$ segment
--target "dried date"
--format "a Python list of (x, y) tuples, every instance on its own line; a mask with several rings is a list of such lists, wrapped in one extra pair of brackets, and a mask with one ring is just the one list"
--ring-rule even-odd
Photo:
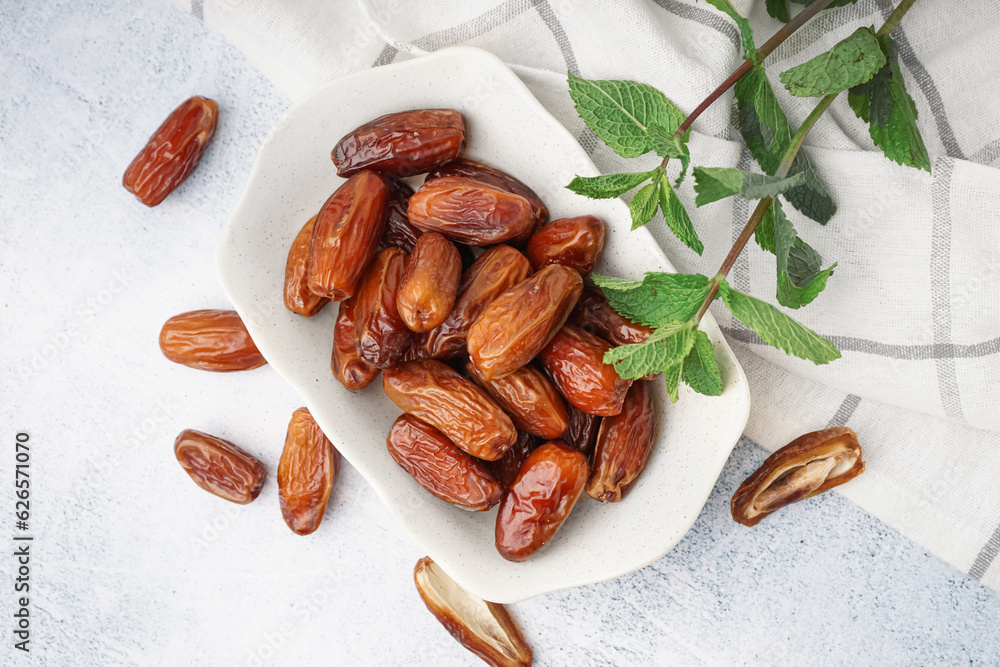
[(397, 247), (411, 254), (415, 244), (422, 232), (410, 224), (407, 214), (409, 197), (413, 195), (414, 191), (407, 183), (391, 176), (386, 177), (389, 188), (389, 196), (387, 206), (385, 227), (381, 241), (383, 247)]
[(601, 424), (602, 418), (581, 411), (567, 401), (568, 428), (561, 438), (566, 444), (583, 453), (589, 457), (594, 449)]
[(597, 336), (617, 346), (644, 342), (653, 331), (649, 327), (629, 320), (618, 313), (610, 304), (600, 288), (591, 284), (587, 284), (574, 310), (570, 315), (569, 322), (588, 332)]
[(565, 265), (577, 271), (581, 276), (585, 276), (591, 272), (604, 246), (606, 226), (604, 222), (598, 218), (589, 216), (559, 219), (551, 222), (534, 233), (528, 241), (525, 253), (535, 270), (553, 264)]
[(279, 503), (283, 518), (291, 530), (298, 535), (306, 535), (315, 531), (324, 517), (329, 497), (338, 475), (340, 464), (340, 455), (322, 431), (307, 409), (301, 408), (294, 412), (289, 424), (278, 470)]
[(412, 334), (397, 310), (396, 301), (406, 261), (406, 253), (399, 248), (391, 247), (379, 251), (373, 259), (357, 290), (354, 314), (359, 349), (362, 357), (376, 368), (384, 368), (402, 359), (412, 341)]
[(627, 394), (622, 412), (617, 415), (603, 418), (592, 459), (592, 467), (586, 490), (589, 496), (601, 502), (619, 502), (624, 498), (645, 468), (653, 448), (656, 422), (652, 397), (647, 381), (634, 381)]
[(180, 433), (174, 443), (175, 456), (182, 467), (199, 487), (221, 498), (239, 504), (247, 504), (256, 499), (262, 488), (266, 470), (262, 462), (231, 442), (188, 428)]
[(448, 109), (422, 109), (386, 114), (357, 128), (340, 139), (330, 154), (340, 176), (347, 177), (366, 168), (403, 177), (424, 173), (459, 157), (465, 145), (465, 120), (460, 112)]
[(159, 336), (159, 345), (164, 356), (171, 361), (196, 369), (220, 372), (251, 370), (267, 363), (256, 347), (240, 317), (234, 310), (208, 310), (189, 311), (172, 317), (164, 323)]
[(309, 318), (319, 312), (328, 301), (325, 297), (317, 295), (308, 287), (308, 265), (310, 244), (316, 216), (313, 216), (300, 230), (293, 241), (289, 251), (286, 263), (284, 289), (284, 302), (286, 309)]
[(485, 466), (505, 489), (509, 487), (516, 477), (523, 463), (531, 452), (545, 441), (526, 431), (519, 431), (517, 441), (505, 452), (501, 458), (490, 462), (485, 462)]
[(353, 391), (360, 391), (369, 385), (380, 373), (380, 369), (372, 365), (362, 357), (359, 348), (354, 313), (356, 297), (340, 302), (338, 315), (334, 327), (334, 341), (331, 362), (331, 369), (334, 376), (346, 389)]
[(441, 324), (453, 310), (462, 271), (462, 261), (459, 252), (453, 243), (441, 235), (434, 232), (428, 232), (419, 238), (407, 262), (396, 299), (397, 310), (409, 329), (415, 332), (424, 332)]
[(465, 367), (470, 376), (478, 384), (504, 409), (518, 429), (548, 440), (560, 438), (568, 427), (569, 423), (564, 400), (548, 379), (539, 371), (529, 364), (502, 377), (484, 381), (470, 360)]
[(567, 401), (582, 411), (597, 416), (612, 416), (620, 413), (631, 381), (622, 379), (612, 366), (603, 362), (604, 354), (612, 347), (607, 342), (570, 325), (562, 327), (540, 354), (539, 359), (545, 371)]
[(474, 246), (492, 245), (516, 238), (533, 228), (534, 220), (531, 204), (523, 197), (479, 181), (462, 177), (444, 177), (425, 182), (409, 200), (408, 215), (411, 224), (424, 231), (437, 231), (451, 240)]

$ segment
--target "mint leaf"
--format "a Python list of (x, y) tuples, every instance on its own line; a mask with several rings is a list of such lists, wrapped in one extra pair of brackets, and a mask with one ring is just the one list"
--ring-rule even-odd
[(622, 315), (632, 321), (656, 328), (670, 321), (686, 321), (694, 315), (709, 291), (709, 279), (699, 274), (674, 274), (650, 272), (640, 281), (632, 281), (591, 273), (591, 278), (602, 290), (612, 307)]
[(630, 81), (602, 80), (587, 80), (568, 73), (569, 90), (579, 115), (606, 145), (623, 157), (637, 157), (653, 149), (647, 130), (651, 124), (657, 124), (673, 132), (684, 120), (686, 115), (660, 91), (648, 85)]
[(836, 212), (836, 205), (814, 168), (806, 150), (800, 148), (790, 170), (790, 175), (804, 174), (805, 180), (802, 185), (790, 189), (783, 195), (791, 205), (808, 217), (824, 225), (831, 219)]
[(840, 353), (832, 342), (800, 324), (773, 306), (729, 287), (726, 281), (721, 281), (719, 293), (724, 302), (734, 316), (766, 342), (794, 356), (811, 361), (819, 366), (841, 357)]
[(603, 361), (614, 366), (618, 375), (624, 379), (637, 379), (650, 374), (664, 372), (669, 368), (682, 363), (694, 344), (693, 323), (674, 321), (665, 324), (655, 330), (646, 341), (612, 348), (605, 353)]
[(738, 193), (745, 199), (752, 200), (775, 196), (805, 182), (805, 175), (801, 173), (784, 178), (748, 172), (733, 168), (710, 168), (696, 167), (693, 172), (695, 177), (696, 205), (701, 206)]
[(752, 31), (747, 19), (738, 13), (732, 5), (729, 0), (707, 0), (707, 2), (726, 14), (736, 22), (740, 31), (744, 54), (744, 59), (752, 59), (756, 64), (757, 56)]
[(630, 210), (632, 221), (632, 230), (639, 228), (649, 222), (655, 214), (658, 206), (658, 191), (663, 174), (663, 172), (657, 172), (652, 181), (638, 190), (634, 196), (630, 204)]
[(668, 182), (664, 180), (660, 183), (659, 198), (659, 205), (663, 214), (666, 224), (680, 241), (700, 255), (702, 254), (704, 247), (697, 234), (690, 218), (685, 208)]
[(575, 193), (594, 199), (602, 199), (618, 197), (655, 175), (657, 170), (652, 170), (648, 172), (638, 173), (610, 174), (593, 177), (584, 177), (576, 176), (566, 187)]
[(754, 238), (757, 244), (764, 250), (773, 254), (776, 252), (775, 239), (774, 216), (775, 205), (778, 205), (778, 200), (774, 200), (763, 216), (754, 233)]
[(694, 345), (683, 362), (682, 379), (687, 384), (695, 391), (701, 394), (711, 396), (720, 396), (724, 387), (722, 379), (714, 353), (714, 347), (705, 332), (696, 329), (693, 333), (694, 339)]
[(676, 403), (679, 398), (679, 386), (683, 369), (683, 364), (679, 363), (667, 369), (663, 373), (667, 395), (672, 403)]
[(790, 22), (790, 16), (788, 4), (788, 0), (766, 0), (766, 8), (769, 15), (774, 18), (786, 23)]
[(780, 74), (779, 78), (792, 95), (803, 97), (816, 97), (840, 92), (868, 81), (887, 61), (873, 30), (869, 27), (856, 30), (852, 35), (838, 43), (831, 50)]
[(689, 133), (685, 133), (685, 137), (680, 137), (663, 126), (654, 124), (649, 127), (649, 136), (655, 152), (662, 157), (670, 159), (678, 159), (681, 164), (681, 171), (675, 183), (677, 187), (683, 180), (689, 167), (690, 157), (687, 141)]
[(906, 90), (903, 76), (898, 63), (897, 46), (889, 35), (879, 36), (881, 47), (886, 56), (887, 63), (871, 80), (850, 90), (848, 99), (857, 116), (870, 124), (870, 134), (874, 142), (888, 158), (902, 165), (931, 171), (930, 159), (917, 125), (917, 110), (912, 98)]
[(785, 215), (779, 201), (775, 201), (772, 207), (773, 215), (773, 229), (775, 240), (775, 252), (777, 259), (777, 298), (779, 303), (784, 306), (797, 309), (812, 302), (824, 288), (836, 265), (821, 271), (822, 257), (798, 236), (792, 224)]

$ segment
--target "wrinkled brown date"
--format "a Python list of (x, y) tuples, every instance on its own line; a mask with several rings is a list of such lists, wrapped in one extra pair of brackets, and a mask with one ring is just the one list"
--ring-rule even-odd
[(315, 531), (323, 519), (329, 497), (338, 475), (340, 464), (340, 455), (327, 438), (306, 408), (300, 408), (294, 412), (289, 424), (283, 451), (280, 458), (277, 477), (279, 490), (279, 502), (283, 518), (291, 530), (298, 535), (306, 535)]
[(574, 310), (570, 315), (569, 322), (617, 346), (644, 342), (652, 332), (650, 328), (627, 319), (621, 315), (612, 307), (599, 287), (587, 283)]
[(430, 359), (420, 359), (396, 364), (383, 371), (383, 387), (388, 397), (402, 410), (434, 426), (465, 452), (477, 458), (493, 461), (499, 458), (517, 440), (517, 432), (509, 417), (483, 390), (442, 362)]
[(436, 231), (454, 241), (474, 246), (492, 245), (516, 238), (532, 229), (534, 221), (531, 205), (525, 198), (489, 184), (463, 177), (444, 177), (425, 182), (409, 200), (408, 215), (411, 224), (424, 231)]
[(341, 177), (348, 177), (366, 168), (403, 177), (424, 173), (457, 158), (465, 146), (465, 120), (460, 112), (448, 109), (423, 109), (387, 114), (358, 127), (339, 140), (331, 155)]
[(426, 358), (449, 359), (460, 356), (467, 351), (466, 338), (469, 327), (499, 294), (519, 283), (531, 274), (530, 264), (523, 254), (508, 245), (501, 244), (490, 248), (481, 254), (463, 274), (454, 308), (442, 324), (435, 328), (417, 337), (418, 348), (413, 358)]
[(540, 362), (554, 384), (567, 401), (582, 411), (597, 416), (612, 416), (620, 413), (631, 381), (622, 379), (612, 366), (603, 362), (604, 353), (612, 347), (607, 342), (571, 325), (565, 325), (552, 339), (539, 355)]
[(805, 434), (770, 455), (759, 468), (741, 484), (731, 500), (731, 511), (734, 521), (747, 526), (755, 525), (766, 516), (785, 506), (815, 495), (846, 482), (861, 474), (865, 468), (861, 447), (854, 431), (846, 427), (835, 427)]
[(525, 641), (520, 630), (503, 605), (476, 598), (460, 587), (435, 563), (427, 556), (418, 561), (414, 569), (414, 580), (418, 591), (427, 608), (454, 638), (465, 648), (481, 658), (492, 667), (532, 667), (532, 651)]
[(485, 380), (501, 377), (527, 364), (544, 347), (563, 324), (579, 298), (582, 288), (582, 277), (572, 269), (561, 265), (551, 265), (545, 267), (520, 283), (500, 294), (470, 327), (467, 336), (467, 350), (478, 374)]
[(387, 206), (385, 227), (381, 241), (382, 247), (394, 246), (402, 249), (408, 253), (412, 252), (415, 244), (422, 232), (410, 224), (407, 214), (409, 197), (414, 194), (413, 189), (403, 181), (391, 176), (385, 176), (390, 190)]
[(397, 295), (396, 302), (399, 313), (409, 329), (415, 332), (424, 332), (441, 324), (453, 310), (462, 271), (462, 261), (459, 252), (453, 243), (438, 233), (428, 232), (419, 238), (406, 264)]
[(175, 456), (182, 467), (199, 487), (221, 498), (239, 504), (251, 503), (260, 493), (266, 472), (265, 466), (262, 462), (231, 442), (188, 428), (180, 433), (174, 443)]
[(399, 248), (391, 247), (379, 251), (371, 262), (357, 290), (354, 314), (359, 350), (363, 358), (377, 368), (384, 368), (402, 359), (412, 341), (412, 333), (407, 327), (397, 309), (396, 300), (406, 261), (406, 253)]
[(589, 473), (586, 456), (556, 440), (541, 445), (528, 456), (514, 481), (504, 494), (497, 515), (495, 534), (496, 546), (501, 556), (510, 561), (523, 561), (548, 542), (568, 516), (584, 488)]
[(618, 415), (603, 418), (592, 459), (592, 467), (586, 490), (591, 497), (601, 502), (618, 502), (622, 500), (645, 468), (653, 447), (656, 421), (652, 397), (648, 382), (635, 380), (627, 393), (622, 412)]
[(551, 222), (535, 232), (528, 241), (525, 253), (535, 270), (551, 264), (560, 264), (575, 269), (581, 276), (585, 276), (591, 272), (604, 246), (605, 238), (605, 223), (597, 217), (587, 216), (560, 219)]
[(144, 147), (128, 166), (123, 177), (123, 186), (142, 203), (150, 207), (156, 206), (191, 174), (199, 163), (204, 152), (211, 143), (217, 126), (218, 104), (213, 100), (195, 95), (179, 105), (153, 134)]
[(561, 438), (566, 444), (583, 453), (589, 457), (595, 445), (601, 424), (602, 418), (581, 411), (571, 404), (567, 402), (568, 428)]
[(168, 360), (197, 369), (220, 372), (251, 370), (267, 363), (256, 347), (238, 314), (231, 310), (197, 310), (173, 316), (164, 323), (159, 336), (160, 349)]
[(293, 241), (289, 251), (286, 263), (284, 289), (284, 302), (286, 309), (309, 318), (319, 312), (329, 300), (316, 294), (309, 289), (307, 280), (308, 270), (309, 249), (316, 216), (313, 216), (300, 230)]
[(384, 177), (374, 172), (364, 171), (352, 177), (340, 186), (323, 205), (318, 213), (311, 239), (308, 278), (308, 287), (315, 293), (335, 301), (342, 301), (352, 296), (383, 235), (389, 188)]
[(436, 497), (470, 511), (484, 511), (499, 503), (503, 487), (485, 468), (482, 463), (474, 459), (455, 445), (435, 427), (411, 415), (405, 414), (395, 420), (386, 442), (388, 450), (393, 459), (423, 487)]
[(365, 388), (380, 374), (380, 370), (362, 357), (359, 348), (354, 313), (356, 297), (340, 302), (338, 315), (334, 327), (334, 341), (331, 362), (331, 370), (336, 379), (348, 390), (359, 391)]
[(502, 377), (491, 380), (483, 380), (470, 360), (466, 362), (466, 370), (475, 382), (485, 389), (490, 396), (503, 408), (518, 429), (548, 440), (560, 438), (566, 430), (569, 424), (564, 400), (548, 379), (531, 365), (526, 365)]

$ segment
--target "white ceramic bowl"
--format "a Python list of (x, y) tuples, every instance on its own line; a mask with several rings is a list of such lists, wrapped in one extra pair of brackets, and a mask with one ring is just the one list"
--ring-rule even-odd
[(534, 189), (548, 206), (553, 219), (593, 213), (608, 223), (608, 238), (598, 272), (637, 280), (647, 271), (674, 270), (646, 230), (631, 231), (628, 207), (618, 199), (594, 201), (575, 195), (564, 187), (574, 176), (600, 173), (574, 138), (544, 109), (512, 71), (491, 53), (468, 47), (456, 47), (402, 63), (379, 67), (332, 81), (286, 111), (261, 145), (245, 190), (221, 234), (216, 247), (216, 265), (221, 284), (270, 365), (296, 389), (326, 434), (349, 462), (366, 478), (404, 530), (461, 585), (478, 597), (497, 602), (515, 602), (550, 591), (605, 580), (638, 569), (662, 556), (685, 535), (702, 507), (748, 418), (749, 396), (746, 378), (710, 314), (701, 323), (713, 343), (726, 386), (722, 397), (707, 398), (683, 388), (676, 406), (666, 399), (662, 381), (655, 383), (655, 401), (660, 419), (656, 445), (646, 471), (622, 503), (604, 505), (583, 496), (552, 542), (523, 563), (511, 563), (500, 557), (494, 546), (495, 510), (483, 513), (464, 512), (430, 495), (389, 458), (384, 440), (399, 411), (385, 396), (378, 381), (358, 395), (347, 391), (331, 376), (330, 361), (336, 303), (309, 319), (288, 312), (281, 301), (286, 252), (297, 232), (341, 182), (330, 159), (330, 150), (347, 131), (381, 114), (414, 108), (443, 107), (461, 110), (468, 120), (467, 156), (510, 172)]

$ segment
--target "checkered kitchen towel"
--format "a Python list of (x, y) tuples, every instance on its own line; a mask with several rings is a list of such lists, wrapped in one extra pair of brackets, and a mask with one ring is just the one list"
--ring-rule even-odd
[[(955, 566), (995, 588), (1000, 588), (1000, 269), (1000, 129), (996, 83), (1000, 78), (1000, 4), (979, 0), (952, 12), (943, 0), (919, 0), (894, 33), (907, 86), (919, 109), (920, 127), (933, 160), (933, 175), (891, 164), (875, 148), (842, 95), (808, 137), (807, 148), (840, 208), (826, 230), (798, 216), (794, 220), (804, 239), (839, 267), (824, 294), (795, 317), (835, 341), (845, 356), (829, 366), (815, 367), (767, 346), (720, 308), (714, 310), (749, 376), (754, 406), (746, 436), (772, 450), (804, 432), (829, 425), (850, 425), (860, 434), (868, 462), (867, 473), (842, 489), (842, 493)], [(565, 87), (566, 69), (587, 78), (630, 78), (659, 87), (683, 109), (690, 110), (739, 63), (739, 38), (733, 22), (708, 5), (690, 0), (496, 0), (478, 2), (377, 0), (180, 0), (195, 15), (222, 31), (283, 91), (294, 99), (331, 78), (458, 44), (474, 45), (498, 54), (522, 77), (542, 103), (577, 136), (604, 173), (640, 170), (642, 161), (624, 161), (598, 142), (575, 115)], [(772, 75), (825, 50), (859, 26), (879, 25), (893, 8), (894, 0), (861, 0), (855, 5), (822, 13), (778, 49), (766, 62)], [(696, 210), (694, 217), (707, 250), (702, 258), (683, 248), (657, 219), (649, 227), (680, 270), (712, 274), (749, 215), (747, 202), (729, 200)], [(752, 159), (740, 146), (727, 102), (716, 105), (695, 124), (691, 150), (697, 164), (752, 168)], [(750, 245), (730, 277), (737, 288), (774, 302), (774, 259)], [(780, 26), (766, 15), (763, 0), (732, 0), (739, 11), (750, 18), (760, 42)], [(794, 126), (802, 121), (815, 102), (792, 98), (777, 90)], [(693, 195), (688, 184), (680, 192), (691, 212)]]

